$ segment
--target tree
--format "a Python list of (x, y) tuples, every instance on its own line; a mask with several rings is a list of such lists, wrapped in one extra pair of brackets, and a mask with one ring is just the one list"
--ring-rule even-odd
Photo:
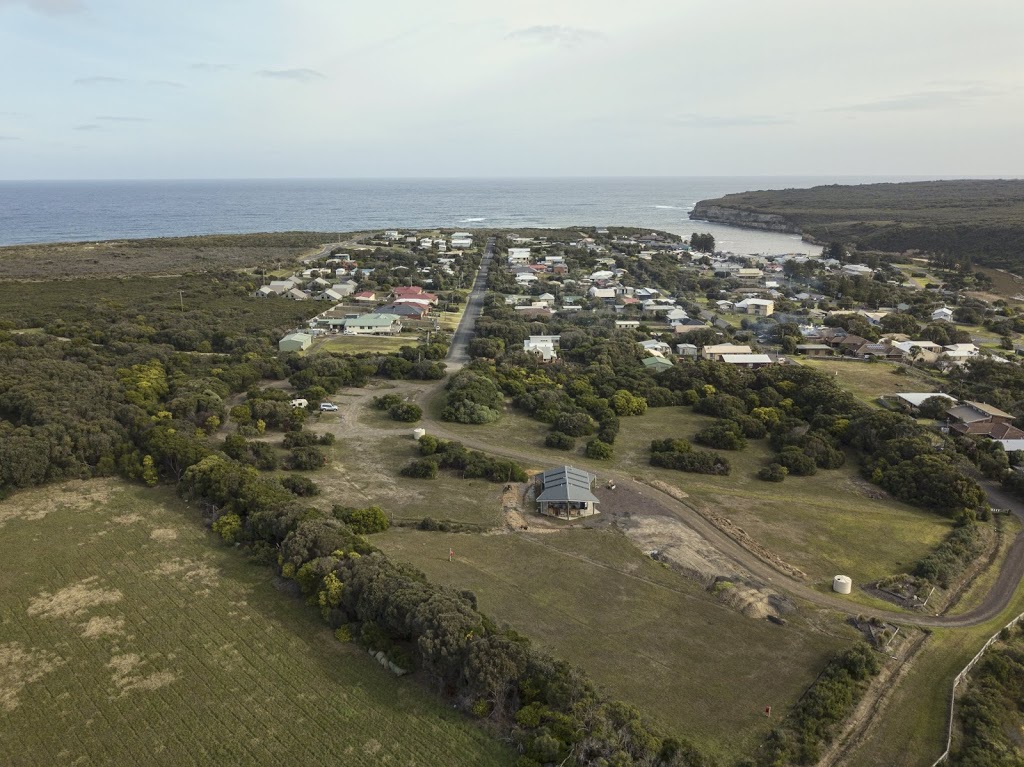
[(613, 446), (596, 438), (587, 442), (585, 452), (586, 457), (601, 460), (607, 460), (611, 458), (613, 453)]
[(841, 242), (833, 241), (828, 244), (823, 250), (822, 254), (822, 258), (827, 259), (834, 259), (842, 263), (846, 262), (849, 256), (846, 248)]
[(379, 506), (373, 506), (363, 509), (343, 508), (335, 505), (333, 514), (339, 518), (355, 532), (362, 535), (366, 535), (386, 531), (390, 526), (390, 522), (384, 511)]
[(616, 414), (622, 416), (640, 415), (647, 411), (648, 404), (647, 400), (643, 397), (635, 395), (624, 389), (619, 389), (613, 395), (610, 401), (610, 405)]
[(690, 246), (691, 250), (702, 253), (706, 253), (710, 254), (715, 252), (715, 237), (710, 233), (699, 234), (695, 232), (690, 236)]

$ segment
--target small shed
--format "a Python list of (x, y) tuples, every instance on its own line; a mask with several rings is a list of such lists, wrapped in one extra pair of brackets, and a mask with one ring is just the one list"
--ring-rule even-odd
[(599, 513), (596, 507), (600, 500), (592, 492), (597, 479), (595, 475), (571, 466), (562, 466), (545, 471), (538, 476), (537, 500), (539, 513), (567, 519), (593, 515)]
[(279, 351), (284, 352), (292, 352), (303, 351), (309, 348), (312, 343), (312, 335), (305, 333), (290, 333), (282, 338), (279, 342)]

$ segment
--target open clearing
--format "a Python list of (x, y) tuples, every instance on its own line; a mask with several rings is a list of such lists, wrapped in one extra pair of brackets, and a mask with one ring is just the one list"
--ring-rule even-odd
[(418, 334), (401, 334), (397, 336), (358, 336), (332, 335), (317, 341), (309, 352), (330, 352), (342, 354), (379, 353), (383, 354), (396, 352), (404, 345), (416, 346)]
[(743, 451), (720, 451), (733, 465), (730, 475), (722, 477), (686, 473), (649, 466), (649, 441), (669, 437), (687, 439), (714, 419), (694, 413), (687, 407), (650, 408), (645, 415), (623, 418), (611, 461), (594, 461), (582, 456), (583, 438), (573, 453), (545, 448), (543, 442), (548, 426), (508, 409), (497, 423), (481, 426), (444, 424), (445, 430), (466, 440), (483, 439), (534, 455), (538, 467), (570, 462), (593, 471), (600, 477), (618, 473), (641, 479), (659, 479), (687, 493), (689, 504), (727, 517), (762, 544), (808, 574), (811, 581), (829, 585), (834, 574), (848, 574), (858, 585), (907, 570), (930, 551), (952, 527), (950, 520), (889, 498), (882, 490), (862, 479), (852, 460), (838, 470), (822, 470), (812, 477), (788, 477), (782, 484), (758, 481), (756, 473), (774, 455), (764, 440), (751, 440)]
[(304, 603), (277, 590), (269, 570), (249, 563), (239, 552), (222, 547), (203, 529), (196, 515), (169, 491), (145, 489), (110, 480), (73, 482), (18, 494), (0, 504), (5, 567), (0, 572), (0, 690), (0, 751), (5, 765), (138, 764), (141, 758), (153, 765), (290, 764), (403, 765), (510, 764), (513, 757), (472, 724), (460, 718), (410, 680), (397, 680), (354, 645), (340, 644)]
[[(786, 626), (750, 619), (716, 601), (699, 585), (647, 557), (616, 531), (576, 529), (548, 535), (512, 534), (466, 535), (394, 530), (371, 539), (394, 559), (415, 564), (432, 580), (475, 592), (482, 611), (513, 626), (556, 656), (581, 666), (604, 691), (635, 705), (669, 733), (688, 738), (728, 763), (751, 753), (772, 724), (763, 716), (763, 707), (770, 704), (780, 712), (797, 700), (834, 651), (848, 644), (846, 629), (834, 625), (835, 636), (814, 629), (805, 618), (793, 612)], [(455, 551), (455, 562), (448, 563), (449, 546)]]
[[(929, 392), (938, 391), (941, 381), (922, 372), (885, 362), (837, 361), (825, 359), (798, 358), (801, 364), (833, 377), (838, 385), (854, 394), (859, 400), (876, 406), (878, 397), (905, 392)], [(896, 375), (896, 370), (906, 370), (908, 375)]]

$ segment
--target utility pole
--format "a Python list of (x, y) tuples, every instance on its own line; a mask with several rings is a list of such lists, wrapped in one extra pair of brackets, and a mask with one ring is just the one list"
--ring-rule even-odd
[(183, 298), (183, 291), (179, 290), (179, 297), (181, 312), (183, 313), (184, 311)]

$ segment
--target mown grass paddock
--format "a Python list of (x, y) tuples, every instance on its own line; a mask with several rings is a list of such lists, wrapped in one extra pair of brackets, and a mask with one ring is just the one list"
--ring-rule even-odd
[(168, 490), (149, 490), (112, 480), (75, 482), (19, 493), (0, 503), (0, 529), (4, 566), (0, 572), (0, 752), (4, 766), (75, 764), (252, 765), (310, 764), (391, 765), (512, 764), (512, 755), (409, 678), (398, 680), (353, 644), (341, 644), (303, 601), (277, 589), (269, 569), (251, 563), (238, 551), (225, 547), (204, 530), (197, 516)]
[[(794, 703), (823, 667), (831, 653), (846, 646), (853, 637), (828, 621), (828, 632), (819, 631), (816, 622), (825, 618), (793, 614), (785, 627), (747, 617), (715, 600), (696, 582), (679, 575), (644, 555), (627, 538), (611, 530), (575, 530), (546, 534), (456, 534), (395, 530), (372, 538), (394, 560), (410, 562), (424, 571), (431, 580), (476, 593), (482, 611), (513, 627), (556, 656), (580, 666), (606, 692), (637, 707), (667, 733), (688, 738), (726, 765), (752, 753), (773, 723), (763, 716), (764, 705), (781, 712)], [(454, 562), (448, 562), (449, 547), (455, 551)]]

